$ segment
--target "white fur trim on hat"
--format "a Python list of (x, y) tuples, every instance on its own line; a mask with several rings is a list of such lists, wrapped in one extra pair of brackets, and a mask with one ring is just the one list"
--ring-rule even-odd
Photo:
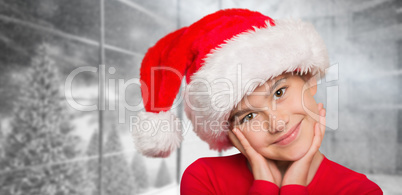
[[(248, 92), (252, 92), (255, 88), (264, 83), (268, 80), (286, 72), (291, 72), (298, 69), (303, 73), (309, 72), (313, 74), (319, 73), (319, 78), (323, 76), (327, 67), (329, 67), (329, 61), (326, 47), (323, 41), (312, 25), (300, 20), (287, 19), (283, 20), (275, 20), (275, 26), (271, 26), (267, 20), (267, 27), (263, 28), (255, 28), (254, 30), (241, 33), (226, 41), (208, 54), (204, 61), (204, 65), (191, 77), (191, 81), (187, 87), (188, 103), (186, 113), (192, 122), (198, 136), (203, 140), (209, 143), (211, 149), (216, 149), (220, 150), (229, 148), (231, 145), (227, 135), (228, 126), (210, 125), (215, 122), (217, 124), (224, 124), (227, 120), (231, 111), (241, 100)], [(204, 92), (204, 95), (189, 95), (194, 92)]]
[(181, 131), (181, 124), (180, 120), (173, 114), (169, 111), (165, 112), (156, 113), (146, 112), (139, 112), (137, 116), (134, 120), (132, 126), (132, 133), (137, 150), (146, 156), (153, 157), (166, 157), (170, 155), (170, 153), (179, 147), (181, 142), (183, 139)]

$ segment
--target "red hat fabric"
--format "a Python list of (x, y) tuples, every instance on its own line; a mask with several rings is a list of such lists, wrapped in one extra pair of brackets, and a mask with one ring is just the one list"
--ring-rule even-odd
[[(298, 70), (302, 72), (322, 75), (329, 64), (328, 55), (324, 43), (312, 25), (298, 20), (274, 20), (260, 13), (244, 9), (225, 9), (206, 16), (188, 27), (184, 27), (164, 37), (148, 50), (141, 65), (141, 89), (145, 111), (138, 114), (138, 129), (132, 130), (135, 143), (138, 150), (147, 156), (156, 157), (166, 157), (179, 146), (182, 139), (181, 126), (180, 122), (170, 110), (177, 95), (183, 78), (185, 75), (187, 85), (184, 94), (185, 111), (187, 116), (192, 123), (195, 131), (200, 138), (208, 143), (211, 149), (222, 150), (230, 148), (231, 144), (227, 135), (228, 127), (226, 123), (231, 110), (237, 105), (247, 92), (251, 92), (258, 86), (270, 79), (283, 73)], [(146, 128), (142, 128), (145, 124), (149, 124)]]

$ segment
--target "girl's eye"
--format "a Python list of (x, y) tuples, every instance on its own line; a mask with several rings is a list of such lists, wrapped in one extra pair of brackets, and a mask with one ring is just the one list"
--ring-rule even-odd
[(248, 121), (252, 120), (257, 114), (255, 113), (251, 113), (247, 114), (244, 118), (241, 119), (240, 124), (241, 124)]
[(282, 87), (284, 88), (281, 88), (274, 93), (274, 99), (276, 100), (282, 97), (286, 91), (286, 87)]

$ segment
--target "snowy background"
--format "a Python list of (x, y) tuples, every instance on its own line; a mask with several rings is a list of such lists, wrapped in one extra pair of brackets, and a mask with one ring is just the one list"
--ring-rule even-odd
[[(178, 194), (178, 180), (187, 166), (200, 157), (234, 154), (238, 151), (232, 150), (221, 153), (209, 150), (207, 144), (203, 142), (188, 128), (184, 130), (185, 139), (179, 152), (175, 152), (167, 159), (156, 159), (143, 157), (135, 151), (129, 132), (129, 117), (137, 114), (123, 109), (119, 105), (139, 105), (141, 95), (137, 85), (128, 85), (123, 93), (118, 86), (133, 78), (139, 78), (139, 67), (142, 58), (147, 49), (163, 36), (179, 27), (187, 26), (204, 16), (219, 9), (237, 7), (259, 11), (275, 19), (290, 17), (301, 18), (314, 24), (328, 46), (331, 62), (330, 77), (321, 83), (316, 99), (326, 105), (330, 117), (322, 151), (330, 159), (359, 172), (364, 173), (383, 188), (385, 194), (402, 194), (402, 87), (402, 0), (340, 0), (336, 1), (302, 0), (250, 0), (246, 1), (236, 0), (105, 0), (104, 13), (100, 13), (100, 0), (0, 0), (0, 191), (0, 195), (31, 194), (99, 194), (100, 190), (104, 194)], [(101, 117), (98, 111), (80, 111), (66, 102), (72, 100), (84, 106), (97, 105), (99, 100), (98, 85), (98, 70), (101, 60), (99, 39), (105, 33), (104, 56), (106, 68), (106, 108)], [(73, 71), (80, 68), (93, 67), (96, 71), (86, 71), (77, 75), (71, 83), (71, 87), (66, 88), (66, 82)], [(102, 166), (99, 170), (100, 126), (102, 130)], [(104, 29), (100, 24), (102, 14), (104, 18)], [(98, 181), (102, 172), (102, 182)]]

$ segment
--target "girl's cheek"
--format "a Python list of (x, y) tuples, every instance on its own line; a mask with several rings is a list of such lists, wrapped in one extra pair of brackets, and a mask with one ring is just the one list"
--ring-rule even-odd
[(303, 93), (303, 99), (301, 94), (298, 96), (299, 108), (303, 109), (304, 112), (307, 112), (306, 108), (307, 109), (311, 112), (318, 113), (318, 106), (314, 98), (310, 93), (306, 91), (306, 92)]
[(256, 125), (253, 129), (248, 128), (245, 133), (244, 132), (246, 138), (253, 147), (256, 148), (260, 147), (264, 145), (264, 141), (262, 140), (266, 137), (262, 134), (264, 134), (264, 130), (260, 129), (261, 128)]
[(292, 109), (297, 113), (303, 113), (305, 112), (303, 108), (304, 107), (307, 105), (309, 106), (309, 104), (304, 103), (301, 94), (303, 92), (297, 92), (299, 93), (293, 93), (291, 97), (287, 100), (287, 104), (289, 104), (291, 109)]

